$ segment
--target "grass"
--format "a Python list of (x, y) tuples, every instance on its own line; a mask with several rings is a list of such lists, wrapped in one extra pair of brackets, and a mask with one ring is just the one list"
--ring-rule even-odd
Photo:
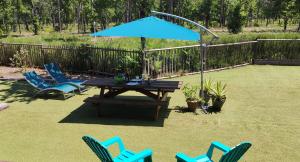
[[(49, 99), (50, 100), (41, 99), (31, 100), (28, 93), (29, 87), (16, 82), (1, 82), (0, 89), (1, 101), (10, 101), (10, 108), (0, 112), (0, 144), (1, 148), (0, 155), (0, 160), (17, 161), (99, 161), (81, 139), (83, 135), (89, 134), (99, 139), (104, 140), (116, 135), (120, 136), (128, 148), (138, 151), (148, 147), (154, 150), (153, 161), (175, 161), (175, 153), (181, 151), (193, 156), (206, 152), (211, 141), (218, 140), (228, 145), (233, 146), (244, 140), (251, 141), (253, 145), (241, 161), (255, 161), (259, 162), (270, 161), (274, 162), (289, 161), (298, 161), (300, 157), (298, 152), (300, 148), (299, 134), (300, 134), (299, 102), (300, 94), (300, 67), (274, 66), (251, 66), (206, 74), (206, 77), (225, 82), (228, 86), (227, 100), (221, 113), (204, 115), (200, 111), (198, 115), (191, 113), (179, 113), (175, 107), (185, 107), (186, 105), (182, 91), (177, 91), (172, 94), (168, 110), (163, 113), (165, 117), (155, 122), (141, 120), (96, 118), (94, 107), (83, 105), (83, 100), (87, 97), (99, 93), (99, 89), (92, 89), (84, 94), (75, 96), (65, 101)], [(199, 75), (179, 77), (173, 80), (181, 80), (185, 83), (198, 84), (199, 80)], [(112, 149), (115, 154), (115, 145)], [(217, 157), (221, 155), (217, 152)]]
[[(45, 32), (41, 34), (36, 36), (25, 34), (22, 36), (13, 34), (6, 37), (0, 37), (0, 42), (13, 43), (39, 44), (50, 45), (59, 45), (78, 46), (82, 44), (88, 44), (103, 47), (125, 48), (128, 49), (140, 49), (141, 47), (140, 38), (101, 38), (99, 37), (95, 38), (90, 36), (86, 34), (72, 34), (67, 32), (63, 33), (51, 32)], [(215, 32), (219, 35), (220, 39), (212, 43), (214, 44), (227, 43), (239, 42), (244, 41), (251, 41), (255, 40), (259, 38), (266, 38), (273, 39), (278, 38), (285, 39), (283, 38), (294, 39), (300, 39), (300, 33), (298, 32), (245, 32), (238, 34), (229, 34), (223, 31), (218, 31), (220, 32)], [(171, 40), (151, 39), (147, 39), (146, 47), (149, 49), (170, 47), (199, 44), (197, 42), (189, 41), (177, 41)], [(208, 41), (212, 38), (204, 34), (204, 40)]]

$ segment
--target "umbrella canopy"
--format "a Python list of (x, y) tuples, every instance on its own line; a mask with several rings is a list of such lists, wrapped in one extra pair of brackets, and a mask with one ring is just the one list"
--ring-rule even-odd
[(192, 30), (186, 28), (167, 21), (158, 18), (153, 16), (149, 16), (151, 17), (148, 17), (137, 20), (117, 26), (101, 31), (92, 34), (92, 36), (109, 36), (130, 37), (136, 37), (153, 38), (168, 39), (185, 40), (194, 41), (198, 41), (202, 38), (200, 38), (200, 34)]

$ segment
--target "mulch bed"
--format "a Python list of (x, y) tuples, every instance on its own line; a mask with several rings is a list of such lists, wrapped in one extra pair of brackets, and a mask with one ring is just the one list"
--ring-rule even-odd
[[(24, 80), (23, 74), (21, 73), (23, 73), (21, 68), (11, 67), (4, 66), (0, 66), (0, 80)], [(46, 74), (45, 70), (36, 68), (27, 68), (26, 71), (33, 71), (33, 70), (37, 72), (40, 75), (46, 75)]]
[[(21, 68), (12, 67), (4, 66), (0, 66), (0, 81), (17, 81), (24, 80), (23, 73)], [(78, 74), (76, 75), (72, 73), (72, 75), (69, 75), (69, 73), (64, 73), (68, 76), (72, 78), (87, 80), (90, 79), (95, 78), (112, 77), (105, 73), (101, 73), (97, 74), (97, 72), (89, 72), (92, 74)], [(51, 78), (44, 69), (36, 68), (27, 68), (26, 71), (34, 71), (46, 79), (51, 80)]]

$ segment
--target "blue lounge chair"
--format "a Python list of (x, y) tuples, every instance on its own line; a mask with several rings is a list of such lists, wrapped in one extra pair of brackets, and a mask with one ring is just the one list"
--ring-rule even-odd
[[(63, 84), (51, 85), (49, 84), (35, 72), (33, 71), (29, 72), (27, 72), (23, 74), (25, 78), (25, 79), (29, 84), (38, 89), (39, 89), (39, 93), (38, 91), (35, 96), (42, 93), (53, 92), (59, 92), (63, 94), (64, 99), (67, 98), (68, 98), (74, 95), (74, 91), (79, 89), (77, 87), (67, 84)], [(71, 92), (73, 92), (73, 95), (66, 95), (70, 93)]]
[(251, 146), (251, 143), (247, 142), (243, 142), (236, 146), (232, 148), (229, 147), (219, 142), (212, 142), (210, 147), (207, 153), (196, 157), (194, 158), (192, 158), (188, 156), (183, 153), (177, 153), (176, 156), (177, 162), (213, 162), (212, 159), (213, 149), (216, 148), (224, 152), (219, 162), (237, 162), (243, 155)]
[(85, 86), (81, 85), (86, 81), (84, 80), (74, 79), (70, 79), (65, 76), (62, 72), (57, 64), (53, 63), (48, 63), (50, 64), (44, 64), (44, 66), (46, 70), (52, 78), (53, 79), (58, 83), (65, 83), (70, 84), (74, 86), (78, 87), (79, 91), (81, 91), (81, 92), (86, 90)]
[[(96, 139), (92, 137), (87, 135), (88, 136), (83, 136), (82, 138), (86, 143), (98, 157), (102, 162), (152, 162), (152, 150), (148, 149), (142, 151), (138, 153), (135, 153), (129, 150), (125, 149), (125, 147), (120, 138), (121, 137), (114, 137), (103, 142), (101, 142)], [(112, 157), (107, 148), (114, 143), (117, 143), (119, 147), (120, 153), (120, 154), (114, 157)]]

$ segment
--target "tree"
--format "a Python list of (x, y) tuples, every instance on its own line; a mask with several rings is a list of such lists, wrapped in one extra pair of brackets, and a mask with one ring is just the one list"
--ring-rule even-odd
[(295, 5), (296, 18), (298, 21), (298, 26), (297, 30), (299, 33), (300, 29), (300, 0), (296, 0)]
[(228, 11), (228, 0), (218, 0), (216, 7), (216, 8), (218, 12), (219, 22), (219, 26), (221, 27), (225, 26), (226, 16), (228, 14), (227, 9)]
[(289, 19), (290, 19), (295, 15), (300, 14), (296, 12), (298, 11), (296, 10), (300, 11), (298, 10), (300, 9), (296, 9), (296, 0), (284, 0), (280, 1), (281, 3), (281, 14), (283, 18), (284, 22), (284, 31), (286, 31)]
[(34, 34), (37, 35), (39, 34), (40, 26), (40, 24), (38, 16), (35, 15), (33, 18), (33, 24)]
[(205, 27), (208, 28), (209, 28), (209, 24), (211, 17), (212, 4), (213, 4), (212, 0), (204, 0), (202, 4), (200, 6), (199, 11), (200, 15), (202, 15), (204, 17), (205, 21)]
[(243, 19), (241, 13), (241, 6), (242, 5), (238, 4), (234, 7), (234, 9), (229, 12), (228, 18), (228, 22), (227, 27), (229, 32), (232, 33), (236, 34), (242, 31)]

